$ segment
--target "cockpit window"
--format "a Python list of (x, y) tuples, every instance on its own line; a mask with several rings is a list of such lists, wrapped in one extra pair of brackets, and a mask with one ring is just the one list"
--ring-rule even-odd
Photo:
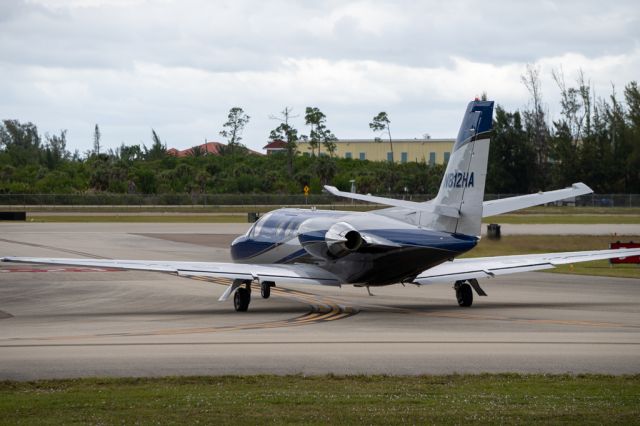
[[(303, 211), (297, 211), (293, 212), (284, 210), (277, 210), (268, 213), (261, 217), (250, 229), (246, 235), (250, 238), (258, 238), (262, 240), (271, 240), (277, 242), (281, 242), (289, 239), (295, 237), (300, 225), (306, 220), (314, 216), (315, 212)], [(336, 213), (335, 215), (341, 215), (344, 213)]]
[(274, 213), (270, 212), (261, 217), (254, 225), (251, 229), (251, 233), (248, 235), (254, 237), (261, 234), (263, 227), (266, 222), (273, 214)]

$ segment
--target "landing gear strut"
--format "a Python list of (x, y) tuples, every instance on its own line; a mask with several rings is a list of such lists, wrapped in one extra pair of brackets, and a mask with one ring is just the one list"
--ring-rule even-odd
[(239, 312), (243, 312), (247, 311), (250, 303), (251, 297), (251, 282), (246, 282), (244, 287), (239, 287), (236, 291), (234, 297), (234, 306), (235, 310)]
[(274, 282), (267, 281), (263, 281), (260, 286), (261, 290), (261, 294), (262, 298), (267, 299), (270, 297), (270, 288), (276, 286)]

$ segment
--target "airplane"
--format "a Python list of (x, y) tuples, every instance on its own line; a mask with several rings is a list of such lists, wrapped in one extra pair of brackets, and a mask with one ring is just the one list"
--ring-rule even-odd
[(586, 184), (578, 183), (564, 189), (489, 201), (483, 201), (487, 170), (494, 102), (477, 100), (468, 103), (437, 197), (424, 203), (344, 192), (332, 186), (325, 186), (325, 190), (336, 196), (380, 204), (389, 207), (365, 212), (286, 208), (271, 211), (255, 222), (246, 233), (233, 241), (230, 248), (233, 263), (133, 260), (14, 257), (3, 257), (2, 262), (15, 262), (129, 269), (171, 273), (184, 277), (229, 279), (230, 284), (218, 300), (225, 301), (233, 294), (235, 311), (247, 311), (251, 300), (251, 283), (258, 282), (262, 298), (270, 298), (271, 287), (282, 284), (307, 284), (327, 286), (355, 285), (367, 288), (402, 283), (425, 285), (452, 282), (459, 307), (471, 307), (475, 293), (479, 296), (487, 296), (477, 280), (513, 273), (548, 269), (563, 264), (640, 255), (640, 249), (621, 249), (455, 259), (476, 246), (480, 238), (482, 218), (594, 192)]

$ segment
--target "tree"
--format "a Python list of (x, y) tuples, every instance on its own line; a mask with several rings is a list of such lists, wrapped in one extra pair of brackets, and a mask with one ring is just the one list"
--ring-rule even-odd
[(309, 137), (301, 137), (301, 138), (309, 141), (312, 156), (315, 156), (315, 148), (320, 156), (321, 146), (323, 146), (332, 158), (335, 153), (337, 145), (336, 144), (337, 139), (333, 133), (326, 127), (326, 115), (320, 111), (317, 107), (307, 107), (305, 113), (305, 124), (310, 125), (310, 132)]
[(291, 116), (292, 108), (286, 107), (280, 114), (280, 118), (272, 115), (270, 118), (281, 121), (281, 124), (270, 132), (270, 138), (272, 141), (281, 140), (286, 143), (286, 148), (288, 171), (289, 177), (293, 177), (293, 161), (297, 150), (298, 130), (289, 124), (289, 120), (294, 117)]
[(41, 152), (41, 139), (38, 133), (37, 127), (31, 123), (21, 123), (17, 120), (4, 120), (2, 126), (0, 126), (0, 146), (4, 146), (4, 150), (8, 155), (13, 165), (18, 167), (30, 164), (38, 164)]
[(579, 88), (571, 87), (567, 87), (562, 69), (552, 71), (553, 78), (560, 90), (561, 99), (560, 103), (561, 107), (561, 114), (564, 118), (564, 122), (570, 131), (572, 139), (576, 142), (581, 140), (585, 131), (585, 129), (587, 134), (591, 124), (585, 125), (585, 120), (590, 123), (591, 105), (589, 91), (589, 87), (585, 85), (583, 73), (581, 72), (578, 80)]
[(189, 156), (196, 158), (203, 157), (205, 154), (205, 150), (199, 145), (195, 146), (193, 146), (189, 151)]
[(130, 163), (136, 160), (140, 160), (142, 157), (142, 151), (139, 145), (126, 146), (123, 142), (119, 150), (119, 158), (125, 162)]
[(61, 161), (69, 157), (69, 153), (66, 149), (66, 130), (62, 130), (59, 136), (46, 134), (45, 137), (46, 141), (45, 152), (47, 167), (51, 170), (55, 169)]
[(315, 150), (318, 149), (318, 156), (320, 153), (321, 135), (319, 134), (318, 129), (324, 122), (326, 118), (325, 114), (320, 111), (317, 107), (306, 107), (305, 114), (305, 124), (310, 126), (310, 131), (308, 139), (311, 150), (311, 155), (315, 157)]
[[(393, 164), (394, 160), (393, 145), (390, 130), (390, 121), (386, 112), (379, 112), (373, 119), (369, 126), (374, 132), (386, 132), (387, 133), (390, 146), (391, 157), (391, 161)], [(378, 137), (376, 140), (380, 140)]]
[(146, 145), (144, 148), (145, 152), (145, 156), (147, 159), (154, 160), (161, 159), (166, 156), (166, 145), (162, 143), (162, 142), (157, 134), (153, 128), (152, 130), (152, 139), (153, 143), (151, 149), (147, 150)]
[(627, 111), (626, 115), (629, 125), (628, 134), (629, 132), (629, 142), (632, 147), (631, 153), (627, 158), (626, 170), (627, 178), (627, 186), (626, 190), (630, 192), (636, 192), (640, 191), (640, 91), (636, 81), (632, 81), (625, 87), (624, 94), (627, 105)]
[(224, 129), (218, 133), (227, 139), (228, 152), (232, 155), (236, 153), (238, 148), (243, 146), (240, 142), (242, 139), (242, 133), (244, 128), (251, 118), (239, 107), (234, 107), (230, 109), (228, 116), (228, 121), (223, 125)]
[(101, 133), (98, 124), (95, 124), (93, 142), (93, 153), (97, 155), (98, 154), (100, 154), (101, 144)]
[(549, 146), (550, 132), (546, 122), (545, 114), (543, 108), (541, 86), (539, 74), (539, 69), (531, 65), (527, 65), (526, 73), (521, 76), (521, 81), (525, 86), (529, 92), (531, 97), (531, 105), (530, 109), (523, 111), (524, 125), (530, 143), (534, 150), (536, 171), (534, 179), (536, 181), (531, 185), (536, 189), (543, 189), (546, 185), (548, 181)]
[(330, 130), (323, 126), (319, 127), (320, 139), (322, 144), (332, 158), (335, 154), (337, 146), (336, 141), (338, 140), (335, 136)]
[(315, 174), (320, 180), (321, 186), (330, 183), (337, 171), (337, 167), (334, 159), (326, 156), (322, 156), (315, 161), (313, 165), (312, 169)]
[(525, 131), (522, 125), (520, 112), (508, 113), (499, 104), (496, 108), (494, 124), (494, 134), (491, 141), (487, 178), (487, 193), (526, 193), (530, 191), (530, 185), (535, 166), (531, 161), (533, 150), (527, 139)]

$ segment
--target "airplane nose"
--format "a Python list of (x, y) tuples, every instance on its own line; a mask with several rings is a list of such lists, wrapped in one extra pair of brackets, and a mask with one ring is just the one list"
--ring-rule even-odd
[(247, 240), (246, 236), (242, 235), (243, 236), (239, 236), (232, 241), (231, 243), (231, 247), (232, 247), (243, 242)]

